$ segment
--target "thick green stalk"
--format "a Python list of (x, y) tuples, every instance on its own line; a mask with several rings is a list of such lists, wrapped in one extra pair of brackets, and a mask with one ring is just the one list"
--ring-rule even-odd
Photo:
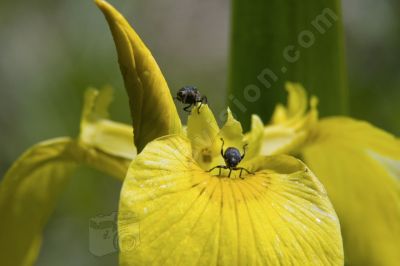
[(285, 101), (284, 83), (287, 81), (300, 82), (305, 86), (309, 93), (317, 96), (320, 100), (319, 108), (321, 115), (332, 115), (345, 114), (347, 110), (347, 82), (344, 49), (343, 25), (340, 0), (311, 0), (307, 1), (271, 0), (256, 0), (250, 1), (232, 0), (232, 11), (231, 51), (228, 96), (229, 105), (236, 116), (248, 129), (251, 113), (258, 113), (266, 123), (269, 119), (276, 103)]

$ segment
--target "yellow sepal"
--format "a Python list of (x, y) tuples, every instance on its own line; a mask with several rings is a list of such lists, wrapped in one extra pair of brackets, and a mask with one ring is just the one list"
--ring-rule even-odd
[(76, 166), (81, 165), (88, 166), (122, 180), (124, 179), (129, 164), (136, 154), (133, 144), (133, 136), (131, 126), (107, 120), (108, 115), (107, 108), (111, 100), (111, 89), (107, 88), (100, 91), (91, 88), (86, 92), (81, 124), (81, 134), (77, 139), (67, 138), (57, 138), (39, 143), (27, 150), (12, 166), (6, 173), (0, 184), (0, 262), (5, 265), (33, 265), (40, 249), (43, 229), (56, 204), (56, 200), (63, 190), (66, 183), (73, 174)]
[(321, 179), (327, 190), (341, 221), (346, 258), (346, 262), (350, 265), (398, 265), (400, 258), (399, 248), (400, 243), (400, 143), (395, 137), (367, 123), (343, 117), (322, 119), (311, 133), (308, 143), (302, 151), (306, 163)]
[(255, 175), (245, 174), (243, 179), (218, 177), (204, 171), (192, 157), (191, 141), (180, 136), (167, 136), (149, 143), (131, 164), (121, 192), (118, 223), (120, 243), (120, 265), (306, 265), (343, 265), (343, 254), (339, 222), (322, 186), (307, 167), (298, 160), (288, 156), (258, 157), (243, 164), (251, 171), (255, 171)]
[(64, 187), (66, 182), (75, 168), (76, 163), (70, 153), (70, 148), (73, 140), (67, 138), (61, 138), (38, 144), (27, 151), (21, 158), (16, 161), (3, 178), (0, 184), (0, 260), (3, 265), (33, 265), (39, 252), (42, 237), (41, 235), (44, 225), (53, 209), (57, 198)]

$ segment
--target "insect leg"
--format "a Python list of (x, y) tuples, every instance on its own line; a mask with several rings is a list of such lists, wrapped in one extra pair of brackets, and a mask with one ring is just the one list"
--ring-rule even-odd
[(243, 155), (241, 155), (241, 159), (243, 159), (244, 158), (246, 153), (246, 149), (248, 145), (249, 144), (245, 144), (243, 147)]
[(211, 172), (213, 170), (217, 168), (221, 168), (221, 166), (216, 166), (212, 168), (207, 171), (207, 172)]
[(232, 168), (229, 168), (229, 172), (228, 177), (230, 177), (231, 176)]
[(247, 172), (249, 174), (255, 175), (255, 173), (251, 172), (245, 168), (241, 167), (235, 167), (231, 169), (236, 170), (241, 170), (240, 173), (239, 177), (241, 178), (241, 175), (243, 170)]
[(215, 169), (219, 169), (219, 175), (218, 176), (222, 175), (221, 174), (221, 169), (228, 169), (228, 167), (224, 165), (219, 165), (217, 166), (216, 166), (207, 171), (208, 172), (210, 172)]
[(192, 110), (188, 110), (192, 105), (193, 104), (189, 104), (189, 105), (182, 109), (188, 113), (192, 112), (190, 111)]
[(203, 104), (207, 104), (208, 102), (206, 95), (205, 97), (204, 95), (201, 99), (200, 104), (197, 110), (199, 115), (200, 111), (200, 107), (201, 108)]
[(224, 151), (223, 149), (224, 145), (224, 141), (222, 137), (221, 139), (222, 143), (221, 150), (221, 156), (224, 157)]

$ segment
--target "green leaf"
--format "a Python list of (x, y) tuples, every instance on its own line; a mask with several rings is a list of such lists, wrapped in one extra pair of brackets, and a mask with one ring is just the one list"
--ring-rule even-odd
[(310, 94), (316, 95), (320, 100), (320, 108), (321, 115), (334, 115), (347, 113), (347, 88), (341, 8), (339, 0), (284, 1), (280, 0), (261, 0), (249, 1), (233, 0), (230, 71), (229, 80), (229, 105), (233, 112), (248, 129), (251, 114), (255, 113), (260, 115), (264, 121), (270, 118), (275, 104), (283, 101), (285, 97), (284, 85), (286, 81), (300, 82), (308, 89)]

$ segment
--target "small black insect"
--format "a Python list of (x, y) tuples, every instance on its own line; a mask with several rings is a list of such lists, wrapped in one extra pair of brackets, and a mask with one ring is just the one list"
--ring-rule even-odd
[(207, 98), (206, 96), (202, 96), (196, 87), (192, 86), (187, 86), (183, 87), (178, 91), (176, 99), (181, 102), (185, 104), (189, 104), (183, 110), (189, 113), (192, 111), (188, 109), (193, 106), (194, 106), (198, 103), (200, 103), (200, 105), (197, 110), (199, 114), (200, 113), (200, 109), (203, 104), (207, 104)]
[(247, 173), (251, 174), (255, 174), (242, 167), (236, 167), (243, 159), (245, 157), (247, 144), (246, 143), (243, 147), (243, 155), (241, 155), (238, 149), (234, 147), (229, 147), (224, 151), (224, 141), (221, 137), (222, 144), (221, 149), (221, 155), (224, 159), (226, 165), (222, 165), (216, 166), (209, 170), (208, 169), (208, 173), (217, 168), (219, 169), (219, 177), (221, 174), (221, 169), (229, 169), (229, 172), (228, 177), (230, 177), (232, 170), (240, 170), (240, 172), (239, 176), (241, 179), (242, 172), (244, 169)]

